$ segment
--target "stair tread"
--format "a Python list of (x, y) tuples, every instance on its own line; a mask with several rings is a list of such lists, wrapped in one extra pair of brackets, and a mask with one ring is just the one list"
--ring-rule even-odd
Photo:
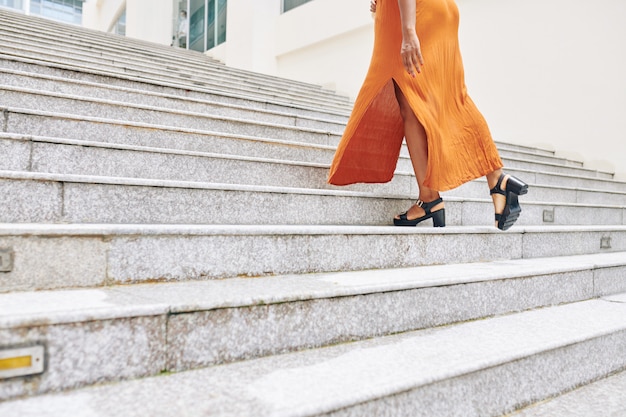
[(74, 289), (0, 294), (0, 328), (14, 328), (138, 316), (201, 311), (224, 308), (241, 307), (350, 296), (501, 280), (626, 266), (626, 252), (485, 262), (476, 263), (438, 265), (407, 268), (249, 278), (241, 278), (188, 282), (140, 284), (86, 289)]
[[(533, 357), (548, 355), (552, 351), (626, 331), (626, 305), (623, 295), (518, 313), (471, 322), (340, 345), (252, 360), (244, 362), (113, 384), (1, 403), (0, 412), (7, 415), (38, 411), (40, 415), (110, 416), (143, 414), (155, 417), (184, 414), (190, 416), (307, 416), (326, 413), (446, 381), (478, 374), (487, 370)], [(529, 371), (506, 376), (511, 379), (527, 383), (546, 384)], [(434, 407), (426, 396), (420, 407)], [(500, 395), (491, 388), (493, 397)], [(429, 409), (419, 409), (423, 413)]]
[(621, 372), (566, 393), (554, 398), (532, 405), (517, 412), (511, 413), (506, 417), (554, 417), (559, 416), (566, 417), (621, 417), (626, 416), (626, 372)]

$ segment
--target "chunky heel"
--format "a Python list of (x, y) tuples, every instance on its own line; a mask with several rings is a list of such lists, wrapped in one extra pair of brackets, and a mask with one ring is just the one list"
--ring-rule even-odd
[(445, 208), (432, 212), (433, 227), (445, 227)]
[(432, 212), (431, 209), (439, 204), (443, 202), (442, 198), (440, 198), (428, 203), (418, 200), (415, 204), (423, 208), (425, 212), (424, 216), (411, 220), (407, 219), (407, 212), (400, 214), (400, 219), (394, 218), (394, 225), (399, 226), (415, 226), (421, 222), (430, 218), (433, 218), (433, 227), (445, 227), (445, 208), (442, 208), (436, 211)]
[(519, 204), (518, 196), (526, 194), (528, 191), (528, 185), (519, 179), (515, 177), (508, 175), (508, 180), (504, 191), (500, 185), (507, 176), (506, 174), (501, 174), (495, 187), (490, 190), (490, 194), (499, 194), (506, 197), (506, 203), (502, 213), (495, 213), (495, 220), (497, 223), (497, 227), (502, 230), (508, 230), (517, 220), (522, 210)]
[(528, 190), (528, 185), (516, 177), (510, 176), (507, 182), (506, 191), (513, 193), (517, 195), (522, 195), (527, 194)]

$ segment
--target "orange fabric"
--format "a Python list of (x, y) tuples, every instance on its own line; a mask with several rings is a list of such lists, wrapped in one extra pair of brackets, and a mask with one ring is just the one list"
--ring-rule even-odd
[(378, 0), (375, 21), (375, 43), (370, 67), (335, 155), (327, 182), (337, 185), (345, 185), (359, 182), (370, 183), (388, 182), (392, 179), (404, 135), (403, 123), (395, 96), (393, 82), (399, 86), (414, 112), (424, 127), (428, 138), (428, 164), (425, 185), (439, 191), (449, 190), (502, 167), (501, 161), (485, 120), (467, 94), (458, 39), (459, 12), (454, 0), (416, 0), (416, 29), (420, 41), (425, 64), (422, 68), (422, 73), (413, 78), (404, 70), (400, 53), (402, 39), (400, 14), (397, 0)]

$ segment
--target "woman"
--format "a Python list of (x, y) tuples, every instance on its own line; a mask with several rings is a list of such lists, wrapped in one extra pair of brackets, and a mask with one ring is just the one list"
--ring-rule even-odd
[(439, 192), (448, 190), (479, 177), (486, 176), (495, 211), (496, 228), (507, 230), (517, 219), (521, 211), (517, 195), (526, 194), (528, 186), (520, 180), (502, 172), (502, 163), (485, 121), (467, 94), (458, 40), (459, 13), (454, 0), (371, 0), (370, 10), (375, 14), (375, 44), (369, 71), (359, 94), (332, 164), (328, 181), (335, 185), (345, 185), (359, 182), (389, 182), (393, 176), (404, 136), (419, 186), (419, 199), (408, 211), (395, 217), (394, 224), (400, 226), (413, 226), (432, 217), (434, 227), (445, 227), (445, 208)]

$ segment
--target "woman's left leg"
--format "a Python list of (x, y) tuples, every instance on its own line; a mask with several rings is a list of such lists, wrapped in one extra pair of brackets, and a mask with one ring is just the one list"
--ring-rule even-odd
[[(424, 203), (431, 203), (440, 198), (439, 191), (427, 187), (424, 183), (426, 175), (428, 156), (427, 136), (424, 128), (414, 113), (399, 87), (394, 83), (395, 92), (403, 120), (405, 137), (410, 156), (418, 184), (419, 190), (419, 200)], [(406, 212), (406, 219), (410, 221), (421, 218), (427, 214), (425, 208), (416, 203)], [(435, 212), (444, 209), (444, 203), (440, 201), (427, 209), (431, 212)], [(400, 220), (400, 214), (394, 218)]]

